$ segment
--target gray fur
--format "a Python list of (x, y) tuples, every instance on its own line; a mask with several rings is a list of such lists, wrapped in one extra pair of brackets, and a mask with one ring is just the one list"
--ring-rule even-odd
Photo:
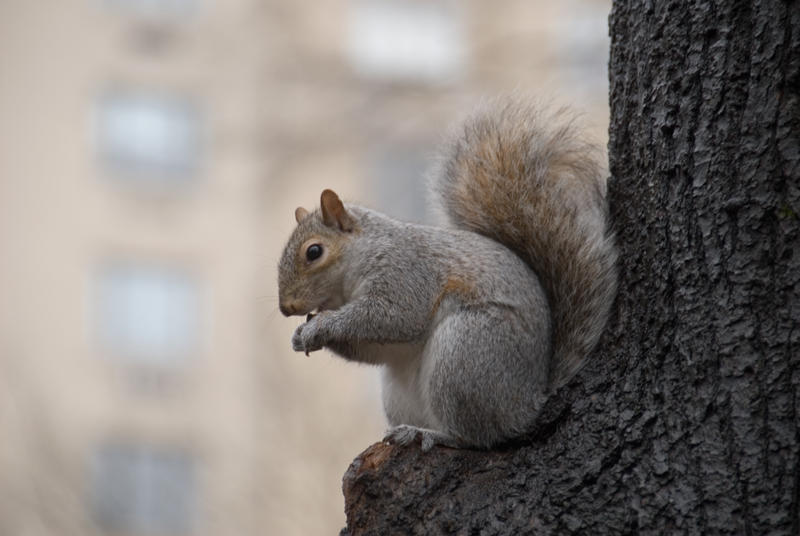
[[(408, 425), (438, 431), (464, 445), (486, 447), (522, 433), (531, 423), (545, 396), (548, 360), (540, 358), (550, 353), (549, 316), (545, 295), (534, 273), (515, 254), (492, 240), (469, 232), (401, 223), (362, 207), (346, 206), (359, 224), (360, 233), (349, 241), (337, 271), (342, 277), (336, 286), (343, 290), (344, 303), (336, 309), (322, 311), (298, 329), (292, 343), (297, 351), (313, 351), (326, 346), (350, 360), (383, 365), (384, 409), (391, 426)], [(469, 280), (470, 295), (442, 292), (448, 280)]]
[(476, 232), (498, 241), (519, 254), (536, 272), (545, 289), (552, 309), (554, 354), (551, 360), (550, 385), (554, 389), (566, 383), (582, 366), (604, 330), (616, 291), (617, 277), (616, 265), (617, 253), (608, 221), (606, 186), (597, 157), (598, 149), (580, 136), (573, 116), (565, 109), (552, 111), (527, 103), (506, 100), (491, 103), (473, 115), (447, 145), (431, 182), (440, 209), (452, 226)]

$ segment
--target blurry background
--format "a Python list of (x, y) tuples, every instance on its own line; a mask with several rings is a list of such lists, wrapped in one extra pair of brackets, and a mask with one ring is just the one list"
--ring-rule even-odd
[(290, 352), (290, 336), (300, 319), (285, 319), (277, 312), (276, 263), (298, 204), (313, 209), (324, 187), (404, 219), (427, 220), (421, 177), (447, 127), (485, 97), (516, 90), (578, 105), (598, 142), (605, 144), (607, 117), (606, 57), (608, 0), (533, 1), (293, 0), (1, 0), (0, 5), (0, 535), (335, 535), (344, 523), (340, 478), (355, 455), (382, 436), (384, 425), (375, 370), (343, 362), (321, 351), (308, 357)]

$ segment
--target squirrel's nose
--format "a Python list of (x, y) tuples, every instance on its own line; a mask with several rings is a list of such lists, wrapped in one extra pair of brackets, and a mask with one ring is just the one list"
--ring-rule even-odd
[(279, 309), (283, 315), (288, 317), (293, 315), (298, 314), (299, 309), (297, 305), (293, 302), (285, 303), (281, 302), (279, 305)]

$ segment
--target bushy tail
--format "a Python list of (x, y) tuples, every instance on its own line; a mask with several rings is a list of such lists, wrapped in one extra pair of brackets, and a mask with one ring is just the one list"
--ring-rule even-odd
[(616, 291), (616, 251), (608, 220), (605, 183), (597, 159), (597, 149), (577, 136), (573, 120), (565, 110), (550, 112), (517, 102), (504, 102), (487, 106), (468, 120), (446, 148), (432, 185), (444, 212), (454, 226), (479, 233), (501, 242), (522, 257), (536, 272), (548, 295), (553, 321), (553, 355), (550, 368), (550, 387), (559, 387), (575, 374), (596, 344), (606, 324)]

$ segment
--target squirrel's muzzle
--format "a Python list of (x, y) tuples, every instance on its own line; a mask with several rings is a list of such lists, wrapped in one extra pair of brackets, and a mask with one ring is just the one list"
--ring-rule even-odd
[(290, 316), (304, 314), (306, 312), (303, 305), (296, 302), (290, 301), (288, 302), (279, 302), (279, 309), (284, 316)]

